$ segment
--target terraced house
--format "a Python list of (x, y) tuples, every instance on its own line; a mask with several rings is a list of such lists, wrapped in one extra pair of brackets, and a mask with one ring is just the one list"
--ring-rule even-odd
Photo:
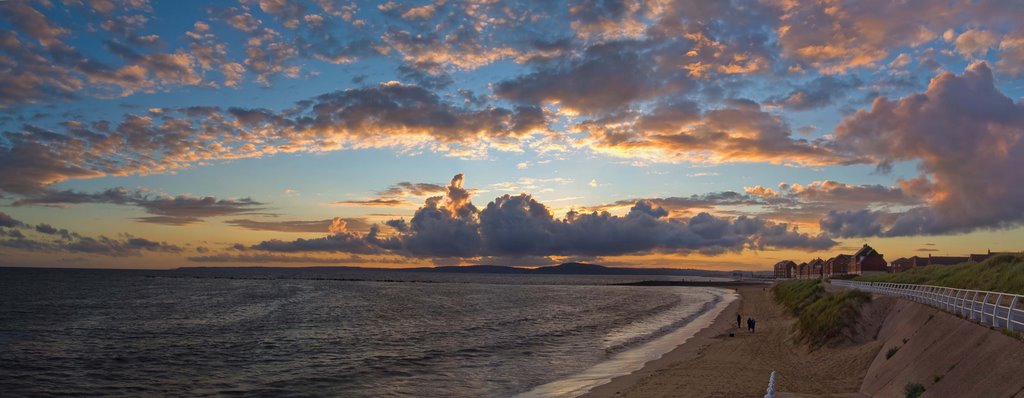
[(889, 267), (883, 255), (870, 246), (866, 244), (853, 254), (839, 254), (825, 261), (819, 258), (797, 265), (794, 261), (786, 260), (776, 263), (774, 267), (774, 275), (776, 279), (790, 279), (794, 278), (801, 279), (844, 278), (888, 272)]

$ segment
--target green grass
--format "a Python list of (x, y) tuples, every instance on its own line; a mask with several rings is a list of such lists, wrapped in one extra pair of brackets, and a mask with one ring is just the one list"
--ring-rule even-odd
[(985, 290), (1018, 294), (1024, 294), (1024, 255), (1018, 254), (1006, 254), (995, 256), (979, 263), (952, 265), (935, 265), (915, 268), (899, 273), (856, 278), (857, 281), (923, 284), (968, 289)]
[(787, 308), (794, 314), (798, 315), (802, 312), (804, 308), (821, 298), (825, 292), (818, 280), (794, 280), (779, 283), (774, 286), (772, 290), (777, 301)]
[(842, 336), (844, 331), (850, 327), (859, 319), (861, 306), (865, 303), (870, 301), (870, 295), (861, 291), (850, 290), (835, 294), (825, 292), (819, 282), (815, 280), (806, 281), (787, 281), (778, 284), (772, 289), (776, 300), (799, 317), (796, 326), (799, 340), (806, 342), (813, 347), (818, 347), (837, 340)]

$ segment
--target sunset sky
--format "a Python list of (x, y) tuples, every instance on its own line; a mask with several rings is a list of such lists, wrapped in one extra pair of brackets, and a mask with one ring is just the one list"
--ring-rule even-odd
[(381, 267), (486, 264), (538, 266), (573, 260), (618, 266), (765, 270), (781, 259), (827, 258), (870, 243), (890, 261), (905, 256), (1024, 250), (1024, 8), (1016, 1), (701, 1), (436, 1), (430, 2), (53, 0), (0, 2), (0, 266), (172, 268), (182, 266), (278, 266), (341, 265)]

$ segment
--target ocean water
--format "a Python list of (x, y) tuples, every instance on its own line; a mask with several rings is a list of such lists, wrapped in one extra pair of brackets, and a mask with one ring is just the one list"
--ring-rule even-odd
[(661, 354), (654, 343), (678, 332), (724, 297), (724, 291), (712, 288), (608, 286), (613, 283), (650, 279), (676, 279), (680, 277), (448, 274), (339, 270), (269, 270), (253, 269), (172, 271), (48, 270), (0, 268), (0, 391), (4, 396), (75, 395), (226, 395), (386, 397), (390, 396), (501, 397), (521, 394), (545, 396), (564, 391), (540, 386), (558, 386), (599, 369), (605, 375), (614, 374), (621, 360)]

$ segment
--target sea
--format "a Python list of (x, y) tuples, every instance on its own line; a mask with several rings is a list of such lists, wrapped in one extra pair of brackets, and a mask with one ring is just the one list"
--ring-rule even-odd
[(735, 296), (727, 290), (709, 287), (617, 286), (613, 284), (649, 280), (681, 280), (680, 276), (638, 276), (454, 274), (347, 269), (189, 269), (164, 271), (0, 268), (0, 396), (233, 396), (454, 397), (574, 397), (618, 375), (627, 374), (674, 348), (705, 326)]

